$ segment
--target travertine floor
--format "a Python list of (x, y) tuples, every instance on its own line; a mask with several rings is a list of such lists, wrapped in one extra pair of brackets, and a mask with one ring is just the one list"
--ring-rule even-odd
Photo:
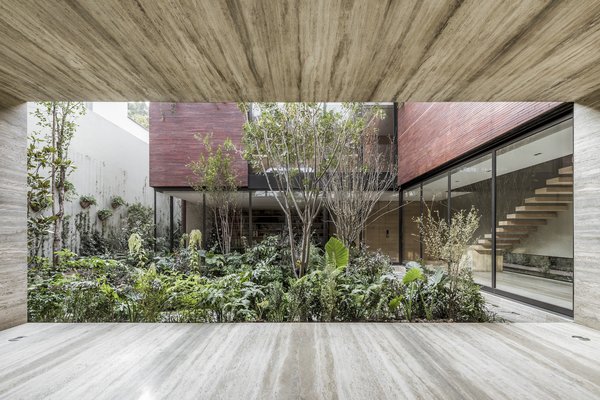
[(588, 399), (600, 397), (600, 332), (570, 323), (453, 324), (339, 324), (28, 324), (0, 332), (0, 399), (7, 399), (236, 399), (273, 398), (312, 399), (329, 398), (360, 399), (401, 398), (480, 399), (490, 398), (525, 399)]

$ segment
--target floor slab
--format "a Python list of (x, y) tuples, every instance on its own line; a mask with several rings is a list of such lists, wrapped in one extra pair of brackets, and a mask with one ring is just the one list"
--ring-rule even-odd
[(517, 398), (521, 399), (562, 398), (590, 399), (600, 397), (600, 332), (571, 323), (501, 323), (471, 324), (343, 323), (321, 324), (300, 323), (256, 324), (27, 324), (0, 332), (0, 398), (15, 399), (199, 399), (252, 399), (256, 398), (309, 399), (331, 398), (358, 399), (437, 398), (454, 399)]

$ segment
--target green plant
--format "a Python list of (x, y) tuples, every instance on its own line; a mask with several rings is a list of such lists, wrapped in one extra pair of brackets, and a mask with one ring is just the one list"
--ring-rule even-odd
[(453, 318), (456, 310), (457, 304), (455, 303), (457, 286), (459, 282), (459, 278), (461, 271), (461, 261), (467, 249), (473, 243), (473, 237), (479, 226), (480, 216), (474, 206), (468, 212), (462, 209), (452, 214), (450, 224), (436, 212), (432, 213), (430, 208), (426, 206), (426, 211), (423, 216), (415, 219), (419, 229), (425, 249), (425, 253), (433, 260), (438, 260), (444, 262), (447, 266), (449, 291), (454, 294), (449, 299), (450, 316)]
[(111, 207), (114, 209), (116, 209), (122, 206), (126, 205), (126, 203), (122, 197), (118, 196), (114, 196), (111, 200)]
[(197, 136), (197, 139), (201, 140), (203, 145), (203, 151), (199, 156), (198, 160), (187, 165), (191, 170), (193, 177), (191, 185), (195, 190), (204, 193), (215, 222), (215, 231), (221, 252), (225, 254), (230, 254), (234, 223), (239, 211), (236, 193), (238, 185), (238, 174), (234, 166), (238, 153), (231, 139), (227, 138), (221, 143), (215, 145), (212, 133), (203, 137)]
[[(58, 252), (59, 263), (53, 267), (48, 258), (32, 257), (28, 269), (29, 289), (28, 310), (30, 321), (77, 322), (143, 321), (154, 322), (321, 321), (378, 321), (436, 319), (463, 321), (487, 321), (490, 317), (478, 287), (472, 280), (468, 270), (463, 270), (457, 280), (456, 290), (450, 292), (446, 273), (441, 269), (433, 273), (417, 268), (409, 269), (401, 279), (379, 254), (361, 251), (357, 257), (349, 260), (350, 267), (344, 267), (343, 257), (322, 255), (302, 278), (295, 278), (281, 252), (287, 246), (276, 238), (270, 238), (250, 248), (243, 254), (231, 253), (227, 255), (208, 252), (202, 269), (191, 269), (190, 248), (158, 258), (149, 267), (142, 236), (133, 233), (129, 239), (129, 255), (125, 263), (103, 256), (80, 257), (68, 250)], [(345, 252), (332, 241), (328, 251), (341, 254)], [(452, 315), (449, 306), (452, 301), (456, 305)]]
[(191, 249), (197, 250), (201, 248), (202, 240), (202, 234), (200, 230), (195, 229), (190, 232), (189, 237), (189, 246), (187, 246)]
[(102, 209), (97, 212), (98, 219), (103, 222), (109, 219), (113, 214), (113, 213), (111, 210), (107, 209)]
[(90, 207), (91, 205), (95, 205), (98, 203), (97, 202), (94, 196), (90, 195), (80, 196), (79, 203), (81, 207), (81, 208), (86, 209)]
[(133, 233), (137, 233), (143, 239), (144, 247), (148, 250), (153, 248), (155, 243), (154, 234), (154, 214), (151, 207), (147, 207), (140, 203), (135, 203), (128, 206), (127, 211), (126, 223), (122, 233), (124, 237), (123, 240), (126, 241)]
[(338, 239), (334, 237), (330, 237), (328, 241), (325, 246), (325, 256), (326, 263), (334, 266), (339, 268), (348, 266), (349, 262), (349, 251), (347, 247)]
[(412, 321), (416, 311), (417, 303), (419, 301), (420, 293), (419, 293), (422, 287), (423, 282), (425, 279), (423, 273), (420, 268), (410, 268), (406, 273), (402, 279), (402, 282), (406, 287), (405, 293), (401, 298), (405, 315), (407, 320)]

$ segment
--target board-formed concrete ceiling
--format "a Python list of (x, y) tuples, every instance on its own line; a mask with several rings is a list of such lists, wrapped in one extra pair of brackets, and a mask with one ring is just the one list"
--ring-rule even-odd
[(433, 0), (297, 0), (169, 0), (4, 0), (0, 2), (0, 104), (24, 100), (56, 100), (255, 101), (573, 101), (600, 90), (600, 0), (553, 1), (549, 0), (475, 0), (455, 1)]

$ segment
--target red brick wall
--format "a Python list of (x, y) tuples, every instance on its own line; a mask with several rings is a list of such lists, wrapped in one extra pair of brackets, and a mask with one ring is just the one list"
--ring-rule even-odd
[(495, 103), (406, 103), (399, 108), (398, 115), (398, 164), (399, 170), (398, 183), (403, 184), (448, 162), (498, 137), (536, 117), (563, 104), (555, 102), (542, 103), (524, 102), (497, 102)]
[[(230, 138), (237, 147), (241, 148), (242, 127), (245, 118), (235, 103), (150, 103), (149, 155), (150, 169), (150, 187), (189, 187), (190, 170), (185, 166), (190, 162), (197, 159), (203, 148), (202, 143), (193, 136), (196, 134), (213, 133), (215, 144), (222, 143), (226, 138)], [(241, 187), (247, 186), (247, 163), (240, 155), (234, 164), (240, 178), (239, 183)]]

